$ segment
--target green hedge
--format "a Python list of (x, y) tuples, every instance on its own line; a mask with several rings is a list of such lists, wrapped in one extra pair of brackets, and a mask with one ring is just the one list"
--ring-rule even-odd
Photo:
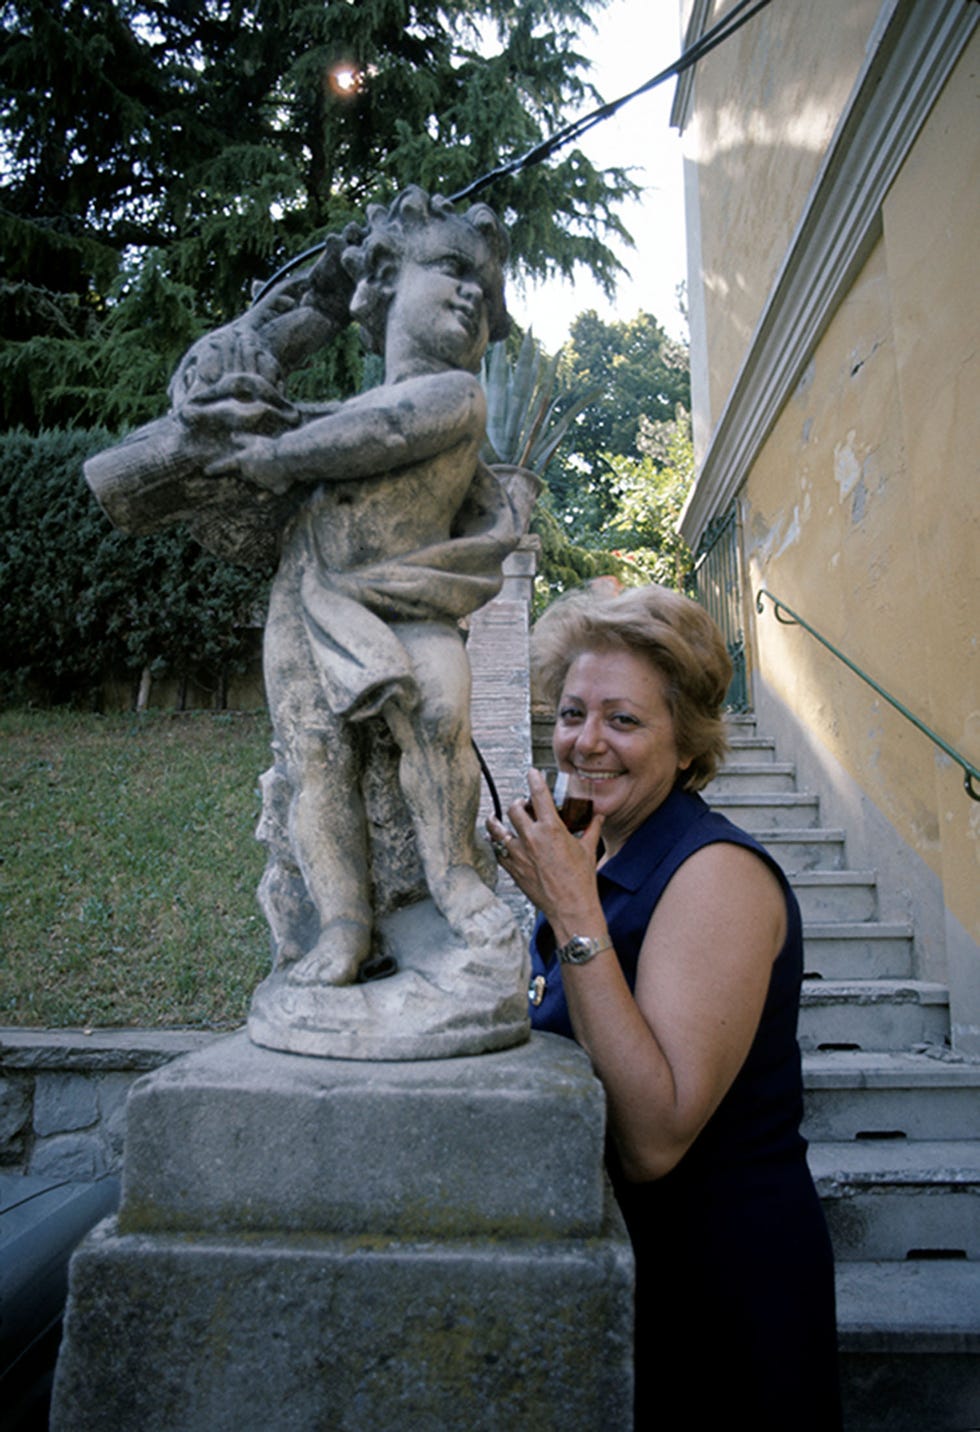
[(83, 460), (116, 440), (105, 430), (51, 430), (34, 435), (18, 430), (0, 435), (0, 612), (0, 700), (97, 705), (107, 676), (137, 678), (144, 669), (182, 679), (203, 668), (219, 676), (243, 670), (255, 646), (255, 624), (263, 615), (269, 576), (236, 567), (207, 553), (178, 526), (151, 537), (132, 537), (114, 530), (87, 488), (82, 472)]

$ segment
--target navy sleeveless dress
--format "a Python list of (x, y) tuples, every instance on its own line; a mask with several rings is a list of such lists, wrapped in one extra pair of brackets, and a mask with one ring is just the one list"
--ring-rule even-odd
[[(671, 876), (697, 849), (721, 841), (749, 848), (774, 871), (784, 892), (788, 919), (787, 939), (777, 958), (755, 1040), (731, 1088), (690, 1149), (671, 1172), (654, 1182), (631, 1183), (624, 1179), (611, 1146), (606, 1161), (633, 1245), (636, 1262), (636, 1428), (714, 1432), (733, 1425), (763, 1432), (836, 1432), (840, 1425), (832, 1252), (823, 1215), (806, 1163), (802, 1134), (802, 1078), (796, 1034), (802, 967), (802, 932), (798, 905), (783, 872), (759, 844), (694, 794), (676, 789), (598, 873), (600, 897), (615, 951), (632, 990), (646, 925)], [(541, 998), (531, 1011), (532, 1027), (573, 1037), (550, 927), (539, 918), (532, 939), (532, 988)]]

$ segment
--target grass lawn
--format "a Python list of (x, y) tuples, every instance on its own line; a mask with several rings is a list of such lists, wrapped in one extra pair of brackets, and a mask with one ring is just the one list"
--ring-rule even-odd
[(269, 725), (265, 713), (208, 713), (101, 716), (61, 711), (0, 711), (0, 1023), (22, 1026), (183, 1026), (225, 1028), (243, 1022), (252, 990), (269, 969), (269, 934), (255, 896), (265, 854), (252, 836), (259, 809), (257, 777), (269, 764)]

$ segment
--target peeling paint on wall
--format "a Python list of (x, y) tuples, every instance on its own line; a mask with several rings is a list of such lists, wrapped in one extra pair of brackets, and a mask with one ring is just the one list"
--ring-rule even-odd
[(864, 516), (868, 493), (863, 478), (858, 483), (854, 491), (851, 512), (851, 518), (854, 523), (859, 523)]
[[(774, 554), (776, 560), (789, 548), (799, 542), (802, 526), (800, 508), (798, 504), (794, 506), (792, 516), (781, 542)], [(808, 502), (804, 505), (808, 506)]]
[(852, 446), (856, 435), (853, 429), (848, 432), (845, 442), (835, 444), (834, 455), (834, 470), (839, 492), (840, 501), (843, 502), (851, 493), (861, 478), (862, 466)]

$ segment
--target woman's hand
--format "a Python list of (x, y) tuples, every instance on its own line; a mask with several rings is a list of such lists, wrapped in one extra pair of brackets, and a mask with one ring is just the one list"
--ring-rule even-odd
[(560, 944), (574, 933), (584, 933), (584, 923), (602, 921), (595, 873), (602, 818), (596, 815), (579, 838), (571, 835), (561, 821), (543, 775), (533, 768), (528, 775), (531, 811), (525, 799), (515, 801), (507, 811), (510, 829), (492, 816), (486, 824), (500, 864), (551, 925)]

